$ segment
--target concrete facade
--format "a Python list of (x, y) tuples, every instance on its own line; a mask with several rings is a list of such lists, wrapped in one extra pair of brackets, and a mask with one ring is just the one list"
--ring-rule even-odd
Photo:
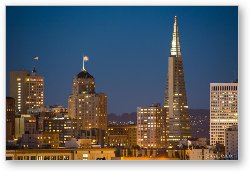
[(210, 145), (216, 145), (217, 143), (221, 144), (225, 146), (225, 130), (231, 126), (234, 125), (238, 125), (238, 110), (237, 106), (238, 102), (238, 83), (211, 83), (210, 86)]

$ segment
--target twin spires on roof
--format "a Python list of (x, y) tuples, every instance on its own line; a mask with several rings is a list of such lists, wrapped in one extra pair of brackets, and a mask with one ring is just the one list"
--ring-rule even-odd
[(178, 20), (176, 15), (174, 18), (173, 34), (172, 37), (171, 50), (170, 55), (172, 56), (181, 57), (181, 54), (180, 41), (178, 27)]

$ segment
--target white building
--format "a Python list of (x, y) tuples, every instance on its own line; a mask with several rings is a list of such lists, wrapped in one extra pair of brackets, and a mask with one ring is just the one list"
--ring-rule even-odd
[(238, 83), (210, 83), (210, 145), (216, 145), (216, 142), (220, 144), (225, 145), (225, 129), (226, 129), (233, 125), (237, 125), (238, 123), (238, 113), (237, 109), (238, 97)]

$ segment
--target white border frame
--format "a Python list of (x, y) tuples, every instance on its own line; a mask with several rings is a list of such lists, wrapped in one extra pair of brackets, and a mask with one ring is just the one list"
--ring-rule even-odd
[(92, 170), (109, 171), (129, 170), (134, 171), (154, 171), (158, 170), (167, 171), (185, 171), (192, 170), (193, 172), (198, 171), (239, 171), (249, 169), (249, 157), (250, 153), (248, 147), (250, 126), (248, 123), (250, 114), (246, 104), (249, 104), (250, 90), (249, 76), (250, 72), (249, 61), (250, 58), (248, 49), (249, 47), (249, 18), (250, 18), (249, 1), (245, 0), (165, 0), (87, 0), (34, 0), (22, 0), (2, 0), (0, 3), (0, 21), (1, 25), (0, 34), (1, 40), (0, 45), (1, 49), (0, 54), (1, 55), (0, 62), (0, 75), (1, 79), (0, 90), (0, 112), (2, 120), (0, 124), (1, 128), (1, 141), (5, 140), (5, 108), (6, 86), (6, 6), (18, 5), (23, 6), (58, 6), (91, 6), (140, 6), (156, 6), (160, 5), (175, 6), (212, 6), (235, 5), (239, 5), (239, 38), (238, 36), (239, 44), (238, 68), (239, 82), (239, 102), (240, 140), (239, 151), (240, 149), (239, 161), (191, 161), (156, 161), (152, 162), (144, 161), (117, 161), (111, 162), (97, 161), (97, 163), (92, 161), (87, 163), (85, 162), (70, 162), (70, 164), (59, 161), (51, 163), (52, 162), (32, 162), (28, 161), (16, 162), (5, 161), (5, 144), (1, 143), (1, 160), (0, 167), (5, 171), (17, 171), (21, 170), (30, 171), (58, 170), (62, 171), (75, 170), (84, 170), (94, 171)]

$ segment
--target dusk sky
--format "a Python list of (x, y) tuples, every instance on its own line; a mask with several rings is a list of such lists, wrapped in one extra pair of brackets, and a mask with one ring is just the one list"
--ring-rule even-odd
[(88, 72), (95, 77), (97, 92), (105, 92), (108, 96), (108, 113), (134, 112), (138, 106), (146, 106), (154, 102), (164, 103), (164, 90), (166, 85), (168, 64), (173, 29), (174, 15), (178, 16), (178, 20), (186, 86), (187, 95), (189, 108), (202, 109), (209, 109), (209, 83), (214, 82), (229, 82), (237, 78), (238, 64), (238, 7), (173, 7), (56, 7), (23, 7), (7, 7), (6, 27), (7, 52), (6, 63), (7, 97), (9, 93), (9, 74), (11, 70), (25, 69), (32, 70), (34, 63), (33, 56), (40, 56), (37, 65), (37, 73), (45, 77), (45, 105), (60, 104), (67, 107), (68, 96), (71, 94), (73, 77), (80, 72), (82, 65), (82, 57), (85, 53), (91, 59), (85, 65)]

